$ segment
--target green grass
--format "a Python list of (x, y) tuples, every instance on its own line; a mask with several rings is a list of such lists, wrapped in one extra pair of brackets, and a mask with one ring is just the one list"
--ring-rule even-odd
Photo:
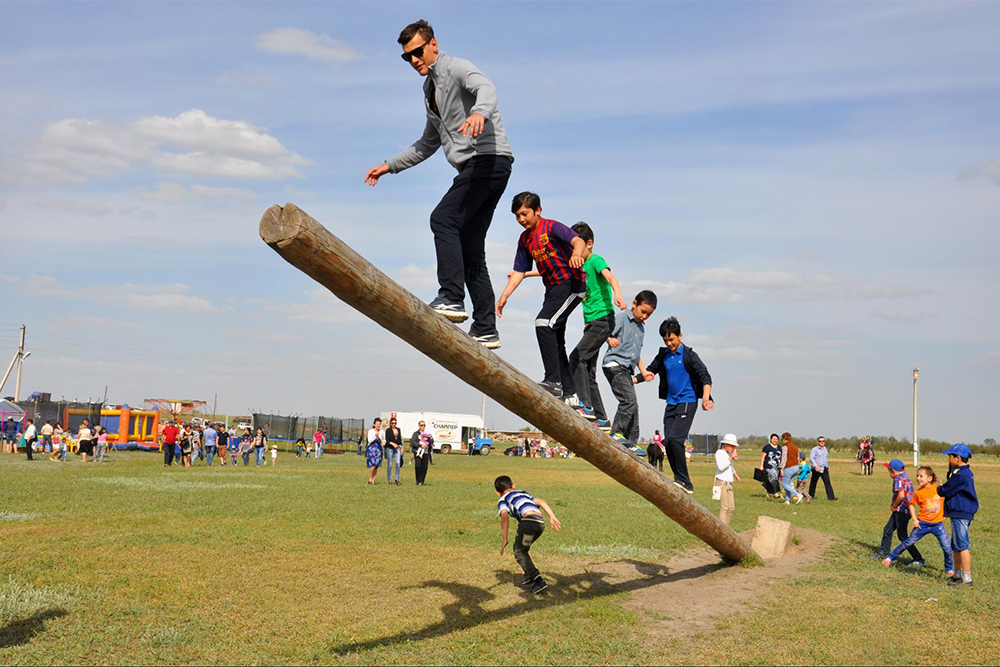
[[(645, 575), (622, 576), (622, 563), (662, 563), (699, 542), (644, 501), (580, 460), (438, 456), (422, 489), (412, 485), (413, 466), (404, 466), (402, 487), (367, 486), (363, 458), (348, 454), (309, 462), (283, 454), (277, 468), (166, 469), (154, 453), (115, 453), (106, 464), (27, 462), (22, 457), (0, 456), (0, 534), (5, 556), (0, 563), (0, 664), (105, 663), (564, 664), (730, 663), (941, 664), (992, 663), (1000, 652), (995, 620), (1000, 610), (1000, 520), (991, 502), (1000, 487), (1000, 465), (974, 465), (983, 508), (972, 527), (975, 588), (949, 590), (940, 579), (941, 554), (933, 541), (920, 543), (932, 567), (924, 571), (887, 570), (867, 558), (879, 540), (890, 494), (887, 474), (861, 478), (854, 463), (834, 461), (833, 482), (842, 501), (795, 507), (766, 502), (757, 483), (736, 484), (735, 530), (752, 529), (760, 512), (841, 537), (822, 562), (762, 592), (758, 602), (734, 609), (716, 633), (676, 639), (647, 630), (651, 623), (680, 623), (629, 610), (629, 591), (660, 581)], [(501, 558), (492, 479), (510, 473), (516, 484), (547, 500), (565, 525), (562, 534), (548, 529), (532, 553), (551, 585), (547, 595), (537, 599), (512, 584), (522, 576), (510, 553)], [(695, 462), (696, 499), (712, 509), (709, 463)], [(748, 481), (752, 455), (737, 467)]]

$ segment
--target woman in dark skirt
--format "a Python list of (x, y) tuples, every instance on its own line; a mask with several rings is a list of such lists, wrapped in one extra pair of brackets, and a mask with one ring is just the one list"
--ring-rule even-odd
[(383, 460), (383, 443), (385, 439), (384, 433), (381, 428), (381, 418), (375, 418), (373, 422), (373, 426), (368, 432), (367, 438), (368, 442), (366, 450), (366, 462), (370, 472), (368, 484), (372, 485), (376, 484), (376, 477)]
[(781, 497), (780, 476), (780, 468), (781, 452), (780, 439), (777, 434), (772, 433), (768, 442), (763, 448), (761, 460), (759, 468), (764, 472), (765, 479), (762, 484), (768, 496)]

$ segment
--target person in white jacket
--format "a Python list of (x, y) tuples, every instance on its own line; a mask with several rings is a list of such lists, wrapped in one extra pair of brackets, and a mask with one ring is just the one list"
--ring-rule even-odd
[(739, 445), (736, 436), (732, 434), (725, 434), (722, 440), (722, 444), (715, 456), (717, 471), (715, 477), (715, 486), (720, 489), (719, 498), (721, 502), (720, 513), (720, 520), (728, 526), (735, 509), (735, 502), (732, 484), (741, 480), (736, 472), (733, 463), (738, 457), (737, 449)]

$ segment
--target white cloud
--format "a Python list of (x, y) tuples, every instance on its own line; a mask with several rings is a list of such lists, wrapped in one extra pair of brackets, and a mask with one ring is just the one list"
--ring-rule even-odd
[(259, 330), (251, 330), (243, 328), (232, 328), (222, 332), (222, 336), (234, 338), (262, 344), (299, 344), (303, 342), (303, 337), (277, 331)]
[(65, 330), (73, 330), (88, 329), (101, 332), (140, 328), (140, 324), (133, 322), (129, 322), (102, 317), (89, 315), (68, 314), (56, 317), (53, 321), (56, 329)]
[(207, 312), (215, 309), (207, 299), (188, 294), (190, 287), (180, 283), (161, 285), (137, 285), (129, 283), (118, 285), (69, 286), (60, 282), (55, 277), (32, 274), (19, 289), (26, 295), (34, 297), (51, 297), (84, 301), (97, 301), (117, 305), (123, 302), (129, 307), (142, 310), (166, 310), (174, 312)]
[(689, 279), (693, 282), (714, 285), (769, 288), (783, 288), (794, 287), (799, 283), (799, 279), (789, 272), (779, 271), (742, 272), (728, 268), (712, 268), (710, 269), (697, 269), (689, 272)]
[(412, 293), (438, 286), (437, 277), (436, 266), (434, 265), (424, 267), (413, 265), (408, 265), (399, 269), (394, 272), (393, 279)]
[(1000, 185), (1000, 160), (993, 162), (986, 162), (969, 167), (960, 174), (960, 179), (983, 178), (992, 181), (995, 185)]
[(311, 191), (307, 191), (303, 190), (290, 186), (285, 186), (285, 193), (288, 197), (293, 198), (307, 198), (314, 197), (315, 193)]
[(742, 271), (721, 267), (717, 268), (694, 269), (688, 273), (688, 283), (673, 282), (633, 281), (629, 285), (651, 289), (660, 297), (683, 303), (723, 303), (762, 300), (803, 301), (823, 301), (856, 298), (900, 298), (916, 296), (927, 292), (923, 288), (907, 285), (857, 285), (827, 274), (800, 274), (784, 271)]
[(250, 189), (231, 187), (215, 187), (193, 184), (189, 188), (177, 183), (169, 182), (160, 182), (154, 189), (140, 188), (135, 191), (138, 196), (145, 199), (163, 202), (185, 202), (199, 199), (220, 200), (247, 200), (256, 198), (257, 194)]
[(278, 89), (281, 85), (263, 76), (250, 74), (234, 71), (227, 71), (216, 78), (216, 84), (225, 85)]
[(279, 140), (262, 129), (244, 121), (213, 118), (200, 109), (192, 109), (174, 117), (154, 116), (121, 125), (110, 125), (88, 119), (65, 119), (46, 126), (34, 148), (14, 165), (4, 165), (5, 180), (40, 180), (81, 182), (93, 177), (111, 178), (147, 165), (167, 171), (245, 179), (270, 180), (300, 176), (299, 167), (311, 165), (312, 161), (288, 149)]
[(344, 303), (335, 297), (325, 288), (318, 288), (307, 293), (309, 301), (294, 303), (277, 302), (265, 299), (253, 299), (246, 301), (260, 311), (284, 315), (288, 322), (330, 324), (354, 323), (363, 321), (367, 319), (353, 308)]
[(325, 34), (319, 34), (293, 27), (285, 27), (257, 35), (256, 47), (266, 52), (285, 55), (299, 55), (314, 60), (338, 64), (362, 60), (364, 56), (348, 45)]
[(731, 290), (714, 286), (707, 287), (676, 282), (661, 282), (645, 280), (627, 282), (630, 287), (641, 289), (648, 289), (656, 293), (659, 299), (665, 299), (675, 303), (699, 303), (703, 304), (739, 302), (745, 300), (743, 296)]
[(42, 200), (33, 203), (38, 207), (50, 210), (63, 211), (90, 217), (103, 217), (113, 213), (113, 208), (104, 204), (81, 202), (59, 199), (52, 200)]
[(915, 322), (927, 316), (924, 313), (912, 310), (878, 310), (871, 313), (872, 316), (877, 318), (891, 321), (908, 322)]
[(21, 280), (20, 276), (14, 275), (6, 275), (0, 272), (0, 282), (13, 283), (21, 282), (19, 281)]
[(129, 307), (144, 310), (165, 310), (173, 312), (209, 312), (213, 310), (211, 303), (205, 299), (189, 295), (176, 293), (162, 294), (151, 294), (134, 293), (126, 295), (125, 302)]
[(136, 189), (136, 194), (141, 198), (154, 201), (169, 202), (180, 202), (193, 200), (194, 194), (187, 188), (179, 183), (167, 182), (159, 182), (154, 189), (140, 188)]

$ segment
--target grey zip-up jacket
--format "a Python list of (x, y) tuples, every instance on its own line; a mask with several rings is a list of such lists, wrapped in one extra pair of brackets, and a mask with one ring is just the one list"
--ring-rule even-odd
[[(499, 155), (513, 159), (498, 107), (498, 95), (493, 82), (470, 62), (441, 52), (423, 83), (424, 103), (427, 120), (423, 134), (412, 146), (386, 161), (389, 171), (394, 174), (416, 165), (430, 157), (443, 145), (448, 163), (460, 171), (470, 158), (479, 155)], [(471, 113), (479, 113), (485, 118), (484, 129), (477, 138), (468, 138), (457, 131)], [(432, 112), (429, 97), (432, 80), (434, 87), (438, 113)]]

